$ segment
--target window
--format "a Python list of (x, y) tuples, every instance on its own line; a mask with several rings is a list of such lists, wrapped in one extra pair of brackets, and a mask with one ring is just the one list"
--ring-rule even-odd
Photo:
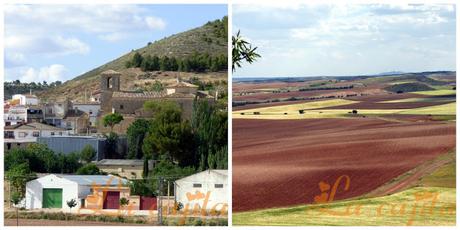
[(124, 106), (122, 105), (120, 105), (120, 109), (124, 109)]
[(200, 184), (193, 184), (193, 188), (200, 188), (203, 186)]
[(33, 137), (39, 137), (39, 133), (40, 134), (38, 131), (34, 131), (33, 133)]
[(112, 82), (112, 78), (110, 77), (108, 78), (107, 79), (107, 85), (108, 89), (112, 89), (113, 87)]
[(24, 137), (28, 136), (27, 135), (27, 133), (25, 132), (19, 132), (18, 136), (23, 138)]
[(223, 184), (215, 184), (215, 188), (223, 188)]
[(59, 132), (59, 134), (61, 137), (63, 133), (61, 132)]
[(5, 131), (4, 134), (4, 138), (11, 138), (9, 139), (14, 138), (12, 139), (16, 138), (14, 136), (14, 132), (12, 131)]
[(51, 136), (54, 136), (56, 134), (53, 132), (51, 132)]

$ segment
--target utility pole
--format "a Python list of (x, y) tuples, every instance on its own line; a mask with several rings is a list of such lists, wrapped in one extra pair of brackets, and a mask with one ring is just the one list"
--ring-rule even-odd
[(162, 223), (162, 195), (161, 197), (163, 186), (163, 178), (161, 177), (157, 178), (159, 179), (159, 184), (158, 188), (159, 186), (158, 193), (159, 200), (158, 213), (158, 223), (161, 227)]
[(167, 215), (169, 215), (170, 211), (170, 182), (168, 179), (167, 183), (167, 187), (168, 185), (167, 190), (167, 194), (168, 198), (167, 203)]

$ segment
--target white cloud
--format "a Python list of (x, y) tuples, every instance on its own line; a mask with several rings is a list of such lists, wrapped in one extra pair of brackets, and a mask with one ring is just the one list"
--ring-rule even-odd
[[(233, 7), (234, 19), (234, 28), (240, 29), (243, 35), (252, 38), (254, 46), (258, 46), (262, 59), (237, 71), (235, 76), (268, 76), (343, 75), (376, 73), (398, 69), (402, 71), (450, 70), (455, 69), (455, 32), (456, 16), (454, 5), (414, 5), (402, 4), (398, 5), (378, 4), (307, 4), (290, 9), (272, 6), (267, 8), (243, 5)], [(266, 42), (259, 45), (260, 40)], [(271, 46), (266, 47), (265, 43)]]
[[(150, 15), (146, 16), (143, 8), (136, 5), (58, 5), (51, 7), (48, 5), (7, 5), (5, 8), (5, 21), (6, 33), (23, 33), (24, 31), (44, 33), (68, 31), (77, 31), (102, 36), (116, 33), (137, 31), (141, 29), (148, 29), (153, 30), (158, 29), (162, 29), (167, 25), (163, 19)], [(34, 24), (41, 25), (33, 28), (29, 26)]]
[(161, 18), (151, 15), (148, 10), (141, 6), (124, 4), (118, 5), (18, 5), (10, 4), (4, 7), (5, 37), (5, 52), (11, 54), (7, 58), (5, 67), (10, 68), (15, 67), (20, 64), (17, 58), (21, 57), (22, 62), (35, 58), (51, 57), (75, 54), (86, 54), (90, 52), (91, 46), (84, 41), (83, 37), (86, 36), (94, 37), (104, 41), (114, 42), (118, 42), (130, 37), (140, 31), (150, 31), (164, 29), (167, 23)]
[(41, 67), (40, 69), (36, 69), (31, 67), (27, 68), (21, 70), (19, 74), (19, 78), (21, 82), (43, 82), (41, 81), (53, 82), (58, 80), (62, 81), (65, 79), (65, 75), (67, 71), (67, 70), (64, 65), (57, 64), (53, 64), (49, 66)]
[(145, 18), (145, 21), (147, 25), (150, 29), (164, 29), (166, 26), (166, 24), (164, 20), (163, 19), (151, 16)]
[(76, 38), (65, 38), (61, 36), (56, 36), (14, 35), (6, 35), (4, 43), (6, 51), (12, 52), (24, 57), (26, 53), (27, 54), (36, 55), (34, 54), (57, 55), (64, 55), (77, 53), (78, 54), (84, 54), (88, 53), (90, 49), (89, 45), (88, 45)]

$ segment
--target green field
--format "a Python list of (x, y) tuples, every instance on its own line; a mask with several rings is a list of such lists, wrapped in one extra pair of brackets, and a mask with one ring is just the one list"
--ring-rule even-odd
[(423, 115), (429, 115), (427, 114), (436, 115), (455, 115), (456, 113), (456, 102), (451, 102), (453, 103), (449, 103), (440, 105), (424, 107), (417, 108), (404, 110), (400, 112), (400, 114), (404, 114)]
[(423, 186), (430, 187), (438, 187), (455, 188), (456, 186), (456, 164), (455, 159), (450, 163), (445, 165), (437, 170), (431, 174), (420, 179), (419, 184)]
[(436, 96), (453, 95), (457, 94), (456, 93), (456, 90), (446, 89), (442, 89), (438, 90), (422, 91), (414, 92), (411, 93), (415, 94), (425, 95)]
[(409, 98), (396, 100), (384, 101), (378, 103), (403, 103), (420, 102), (454, 102), (455, 100), (455, 98), (444, 98), (432, 97), (429, 97), (425, 98)]
[[(393, 226), (416, 225), (442, 226), (449, 225), (455, 225), (456, 221), (456, 212), (455, 208), (456, 192), (456, 188), (426, 187), (418, 187), (388, 196), (382, 197), (336, 202), (328, 204), (314, 205), (306, 205), (288, 208), (279, 208), (256, 211), (233, 213), (233, 225), (242, 225), (277, 226), (285, 225), (290, 226), (309, 226), (313, 225), (342, 226), (376, 226), (389, 225)], [(437, 200), (433, 203), (433, 198), (437, 195)], [(429, 212), (430, 207), (433, 207), (432, 212)]]
[[(370, 115), (374, 116), (379, 115), (397, 114), (420, 115), (456, 115), (456, 102), (449, 103), (441, 105), (423, 107), (411, 109), (359, 109), (357, 115), (350, 115), (351, 109), (321, 109), (326, 107), (356, 103), (356, 101), (351, 101), (340, 99), (335, 99), (333, 100), (329, 100), (297, 104), (278, 106), (267, 107), (233, 112), (233, 118), (236, 119), (306, 119), (329, 118), (344, 118), (356, 116), (365, 116)], [(301, 108), (304, 110), (302, 114), (298, 112)], [(260, 114), (253, 114), (257, 112)]]

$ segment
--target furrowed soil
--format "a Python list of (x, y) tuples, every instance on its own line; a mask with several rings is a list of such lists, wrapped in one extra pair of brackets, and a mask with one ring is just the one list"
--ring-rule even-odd
[(234, 212), (314, 203), (314, 197), (321, 194), (318, 183), (322, 181), (331, 185), (342, 175), (348, 175), (351, 180), (349, 190), (344, 192), (341, 183), (335, 196), (335, 200), (351, 198), (365, 194), (423, 163), (451, 150), (455, 147), (455, 123), (446, 123), (434, 121), (414, 122), (407, 121), (401, 122), (375, 118), (359, 118), (353, 119), (261, 120), (239, 119), (233, 120), (233, 208)]

